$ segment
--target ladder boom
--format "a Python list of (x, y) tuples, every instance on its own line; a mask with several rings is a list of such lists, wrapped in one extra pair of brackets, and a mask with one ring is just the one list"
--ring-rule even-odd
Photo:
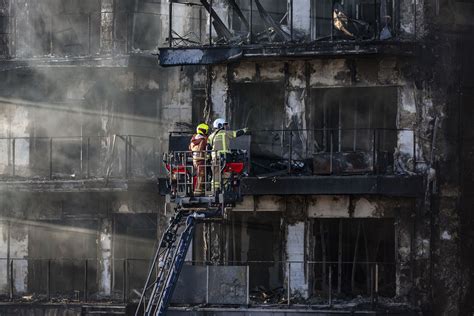
[[(163, 235), (158, 246), (152, 261), (146, 282), (140, 298), (139, 304), (134, 316), (142, 315), (140, 311), (143, 304), (143, 315), (150, 316), (161, 315), (165, 315), (170, 302), (186, 257), (188, 250), (193, 238), (197, 219), (206, 217), (205, 214), (186, 211), (180, 211), (172, 218), (169, 226)], [(154, 274), (156, 274), (156, 278), (152, 279)]]
[(165, 315), (168, 306), (171, 299), (186, 257), (187, 252), (189, 248), (191, 242), (194, 236), (195, 224), (195, 219), (194, 214), (187, 217), (186, 223), (186, 227), (181, 236), (178, 245), (176, 254), (172, 264), (172, 269), (168, 275), (165, 287), (163, 292), (162, 297), (159, 301), (159, 303), (157, 315)]

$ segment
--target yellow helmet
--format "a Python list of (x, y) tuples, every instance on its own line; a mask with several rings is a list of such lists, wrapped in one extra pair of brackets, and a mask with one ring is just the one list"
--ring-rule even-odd
[(209, 126), (207, 124), (203, 123), (202, 123), (198, 125), (196, 131), (199, 134), (203, 135), (207, 135), (209, 130)]

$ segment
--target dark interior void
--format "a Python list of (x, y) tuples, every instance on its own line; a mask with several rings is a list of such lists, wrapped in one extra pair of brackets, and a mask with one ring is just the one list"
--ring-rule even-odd
[[(373, 88), (342, 88), (312, 89), (311, 94), (311, 118), (313, 130), (312, 144), (308, 149), (313, 155), (313, 170), (315, 174), (334, 173), (343, 173), (366, 172), (372, 170), (374, 163), (378, 164), (378, 170), (387, 171), (393, 167), (393, 155), (397, 141), (396, 121), (397, 109), (397, 87), (375, 87)], [(372, 161), (375, 155), (376, 161)]]
[(97, 254), (98, 221), (88, 220), (71, 219), (60, 221), (39, 221), (29, 226), (28, 236), (28, 292), (39, 294), (46, 294), (48, 281), (48, 264), (50, 271), (51, 294), (74, 298), (76, 294), (78, 290), (82, 297), (85, 281), (85, 263), (88, 258), (88, 290), (92, 293), (97, 291)]
[(251, 153), (252, 161), (251, 170), (254, 173), (263, 173), (273, 170), (269, 166), (271, 162), (278, 163), (288, 151), (287, 145), (288, 141), (283, 135), (281, 131), (283, 129), (285, 120), (284, 101), (284, 88), (283, 83), (276, 83), (233, 84), (231, 89), (232, 93), (232, 105), (230, 110), (232, 119), (231, 126), (236, 129), (246, 127), (248, 127), (252, 133)]
[(248, 127), (252, 132), (251, 157), (251, 166), (250, 170), (252, 174), (268, 174), (287, 171), (289, 167), (288, 158), (292, 159), (291, 168), (294, 173), (307, 174), (347, 174), (374, 172), (383, 173), (393, 172), (393, 156), (397, 142), (396, 118), (397, 114), (397, 87), (351, 88), (335, 88), (311, 89), (310, 102), (305, 111), (309, 114), (308, 130), (284, 130), (286, 120), (284, 90), (282, 82), (268, 83), (233, 84), (231, 88), (232, 98), (231, 112), (232, 128)]
[[(29, 226), (28, 253), (28, 292), (43, 295), (47, 294), (48, 282), (48, 264), (49, 270), (51, 295), (58, 295), (70, 298), (83, 298), (86, 274), (86, 260), (87, 262), (87, 287), (89, 297), (93, 297), (98, 289), (98, 267), (101, 254), (98, 245), (98, 239), (100, 235), (98, 220), (82, 220), (75, 218), (70, 220), (56, 221), (41, 221)], [(111, 252), (112, 258), (110, 262), (112, 277), (112, 288), (117, 297), (121, 297), (125, 278), (129, 297), (134, 289), (140, 288), (145, 280), (150, 258), (152, 257), (156, 238), (156, 214), (116, 214), (112, 223), (112, 230), (113, 248)], [(15, 268), (19, 269), (22, 263), (16, 263)]]
[(232, 215), (231, 226), (229, 227), (233, 232), (231, 239), (232, 251), (230, 257), (232, 261), (245, 262), (249, 262), (249, 272), (250, 290), (254, 291), (259, 288), (270, 290), (282, 286), (282, 269), (281, 265), (282, 255), (282, 243), (283, 237), (281, 231), (281, 217), (279, 213), (271, 212), (267, 214), (259, 213), (260, 214), (238, 213), (234, 212)]
[(123, 293), (124, 278), (125, 276), (128, 291), (128, 295), (133, 295), (132, 290), (142, 287), (145, 281), (148, 270), (150, 258), (153, 256), (156, 238), (157, 226), (157, 219), (156, 214), (116, 214), (114, 218), (114, 249), (113, 288), (116, 293)]
[(204, 89), (194, 89), (192, 93), (193, 94), (192, 105), (192, 126), (195, 127), (199, 124), (205, 121), (204, 119), (204, 115), (206, 100), (206, 94)]
[[(274, 21), (279, 24), (288, 24), (287, 16), (288, 6), (288, 0), (259, 0), (260, 3), (265, 10)], [(252, 11), (252, 30), (257, 38), (259, 37), (259, 33), (262, 33), (266, 27), (264, 20), (260, 15), (255, 3), (252, 4), (252, 10), (251, 9), (249, 0), (235, 0), (236, 3), (249, 23), (250, 23), (250, 12)], [(244, 33), (248, 32), (248, 29), (239, 17), (235, 9), (230, 15), (232, 28), (238, 33)]]
[[(161, 30), (163, 26), (161, 16), (162, 15), (160, 7), (162, 5), (160, 1), (155, 1), (137, 0), (132, 8), (131, 12), (136, 12), (134, 16), (129, 20), (133, 26), (133, 47), (137, 49), (146, 50), (153, 50), (159, 45), (163, 44), (165, 39), (160, 38)], [(184, 23), (183, 18), (178, 18), (175, 23)]]
[[(233, 128), (237, 128), (248, 127), (251, 131), (256, 132), (267, 130), (283, 129), (285, 117), (284, 106), (284, 84), (279, 83), (269, 83), (233, 84), (231, 88), (232, 99), (231, 112), (232, 122), (230, 122)], [(264, 152), (268, 149), (266, 145), (272, 145), (266, 137), (261, 137), (259, 132), (257, 135), (253, 135), (253, 141), (255, 145), (261, 145), (251, 149), (255, 155), (260, 151)]]
[(334, 293), (338, 293), (341, 297), (345, 296), (370, 295), (372, 280), (375, 280), (375, 266), (378, 265), (378, 272), (379, 296), (394, 297), (396, 288), (395, 279), (395, 236), (393, 219), (313, 219), (314, 257), (315, 263), (312, 270), (314, 272), (313, 287), (314, 292), (324, 294), (328, 288), (329, 273), (332, 272), (332, 288)]
[[(227, 262), (231, 265), (248, 265), (250, 274), (249, 277), (251, 293), (259, 289), (269, 290), (281, 287), (283, 283), (283, 268), (281, 263), (282, 257), (282, 248), (281, 218), (280, 213), (272, 212), (255, 214), (247, 212), (232, 212), (229, 221), (215, 226), (217, 233), (223, 237), (221, 247), (223, 256), (227, 257)], [(193, 260), (200, 262), (206, 262), (210, 260), (215, 249), (209, 249), (209, 245), (215, 245), (211, 239), (213, 235), (203, 233), (210, 228), (201, 223), (197, 228), (193, 245)]]

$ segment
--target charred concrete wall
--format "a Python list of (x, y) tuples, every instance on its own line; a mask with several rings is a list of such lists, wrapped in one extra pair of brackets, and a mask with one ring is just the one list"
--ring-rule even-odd
[[(136, 0), (136, 9), (132, 1), (87, 1), (78, 3), (59, 1), (7, 1), (2, 4), (2, 55), (20, 66), (2, 68), (0, 129), (0, 170), (3, 180), (20, 181), (24, 184), (40, 180), (84, 180), (99, 190), (73, 190), (68, 184), (58, 185), (60, 193), (41, 187), (20, 192), (14, 188), (2, 190), (0, 211), (2, 219), (1, 294), (9, 294), (9, 280), (14, 280), (14, 294), (32, 293), (45, 296), (48, 259), (51, 267), (53, 292), (72, 297), (74, 291), (83, 288), (85, 261), (89, 264), (90, 295), (114, 296), (122, 290), (124, 272), (129, 274), (129, 294), (142, 283), (155, 238), (167, 224), (161, 198), (139, 186), (129, 191), (126, 183), (117, 191), (107, 189), (105, 177), (125, 179), (127, 158), (123, 135), (137, 135), (131, 147), (134, 164), (130, 177), (138, 177), (145, 181), (156, 178), (160, 173), (156, 160), (167, 147), (168, 131), (188, 127), (191, 122), (192, 92), (190, 88), (192, 76), (179, 69), (161, 69), (139, 66), (129, 67), (122, 54), (144, 50), (154, 50), (162, 38), (163, 27), (150, 28), (141, 17), (156, 18), (166, 4), (150, 4)], [(55, 67), (49, 63), (64, 61), (68, 66)], [(86, 156), (90, 156), (90, 166), (86, 167)], [(14, 276), (10, 276), (12, 265)]]
[[(299, 262), (317, 259), (313, 236), (318, 234), (316, 221), (327, 219), (391, 219), (394, 225), (396, 296), (430, 312), (441, 314), (462, 314), (472, 308), (472, 241), (471, 182), (467, 170), (472, 161), (470, 135), (469, 121), (472, 81), (469, 77), (472, 43), (465, 42), (472, 32), (469, 3), (447, 1), (425, 2), (400, 1), (400, 32), (407, 37), (414, 34), (421, 44), (416, 58), (382, 56), (289, 60), (252, 60), (213, 66), (165, 69), (125, 68), (118, 62), (80, 67), (37, 67), (29, 60), (18, 69), (1, 72), (5, 79), (0, 83), (1, 111), (1, 137), (26, 137), (15, 145), (17, 175), (31, 177), (44, 168), (44, 152), (32, 150), (45, 145), (28, 140), (35, 136), (68, 136), (97, 135), (105, 137), (99, 144), (98, 169), (110, 150), (114, 134), (136, 134), (161, 138), (159, 152), (167, 149), (167, 132), (178, 129), (189, 130), (191, 122), (226, 117), (234, 127), (244, 127), (249, 121), (260, 129), (311, 129), (315, 127), (314, 111), (320, 101), (312, 96), (312, 89), (394, 89), (396, 139), (393, 150), (397, 174), (423, 173), (426, 180), (426, 196), (419, 200), (403, 200), (372, 196), (264, 197), (246, 198), (234, 211), (248, 214), (239, 219), (239, 237), (223, 237), (216, 227), (205, 228), (194, 247), (195, 256), (204, 261), (220, 262), (236, 260), (296, 261), (290, 266), (261, 265), (253, 272), (269, 285), (283, 284), (291, 278), (291, 293), (304, 298), (310, 296), (317, 276)], [(7, 259), (19, 259), (47, 253), (81, 259), (89, 257), (96, 262), (94, 276), (100, 286), (98, 293), (111, 296), (120, 280), (121, 269), (113, 260), (137, 255), (148, 259), (153, 232), (159, 234), (166, 222), (161, 200), (151, 195), (119, 193), (109, 197), (98, 194), (30, 194), (2, 193), (1, 256)], [(95, 55), (102, 57), (133, 51), (139, 53), (163, 44), (168, 36), (168, 3), (124, 2), (119, 9), (111, 1), (84, 1), (70, 8), (60, 2), (5, 1), (0, 9), (2, 18), (1, 55), (28, 58), (43, 56)], [(207, 41), (208, 22), (200, 25), (199, 10), (184, 6), (172, 13), (177, 18), (172, 28), (180, 34), (194, 29), (199, 40)], [(45, 245), (57, 237), (57, 245), (65, 245), (72, 226), (80, 222), (86, 227), (76, 233), (86, 235), (84, 243), (97, 242), (83, 253), (50, 253)], [(155, 227), (144, 241), (123, 223), (139, 212), (155, 218)], [(14, 268), (15, 292), (26, 291), (36, 271), (29, 262), (18, 260)], [(12, 144), (3, 140), (0, 144), (0, 171), (11, 175)], [(294, 21), (297, 28), (310, 33), (307, 16), (309, 1), (298, 1), (295, 8), (298, 12)], [(306, 151), (314, 147), (309, 132), (298, 132), (294, 141)], [(6, 294), (10, 270), (7, 261), (0, 263), (1, 289)], [(232, 25), (232, 19), (224, 18), (228, 8), (223, 1), (215, 1), (216, 9), (226, 25)], [(238, 97), (246, 93), (249, 98), (265, 90), (265, 95), (250, 101), (237, 103)], [(38, 227), (46, 223), (62, 233), (48, 235)], [(17, 16), (16, 39), (12, 34), (10, 15)], [(72, 20), (66, 18), (71, 11), (83, 13), (83, 18)], [(259, 257), (257, 245), (274, 249)], [(193, 117), (193, 105), (203, 109), (202, 117)], [(270, 235), (275, 238), (272, 244), (258, 244), (259, 239), (268, 241)], [(86, 30), (93, 34), (73, 34), (76, 29)], [(64, 168), (69, 175), (78, 173), (74, 168)], [(142, 13), (131, 15), (123, 14), (123, 9)], [(413, 129), (421, 140), (414, 144)], [(139, 243), (147, 245), (133, 253)], [(120, 158), (115, 164), (120, 167), (124, 162)], [(137, 230), (147, 226), (136, 224)], [(278, 8), (287, 6), (284, 0)], [(135, 266), (137, 272), (145, 266)], [(259, 232), (263, 226), (268, 233)], [(66, 166), (70, 159), (63, 157)]]
[[(249, 121), (233, 111), (237, 106), (233, 96), (243, 91), (237, 85), (251, 89), (252, 85), (273, 84), (273, 89), (283, 94), (283, 98), (276, 98), (277, 93), (272, 95), (272, 120), (258, 121), (260, 127), (274, 130), (276, 124), (284, 128), (311, 126), (311, 103), (309, 89), (349, 87), (397, 87), (396, 128), (408, 130), (398, 132), (395, 154), (401, 173), (409, 173), (413, 170), (424, 173), (427, 180), (427, 191), (424, 201), (417, 201), (414, 216), (400, 216), (396, 218), (398, 255), (397, 276), (397, 294), (405, 297), (417, 306), (447, 312), (459, 312), (459, 302), (468, 296), (469, 270), (463, 264), (463, 255), (457, 251), (463, 242), (455, 237), (461, 233), (459, 199), (460, 189), (456, 171), (447, 166), (457, 160), (455, 156), (460, 144), (455, 141), (458, 111), (454, 102), (460, 95), (455, 85), (459, 71), (452, 59), (442, 56), (457, 56), (458, 50), (448, 48), (458, 41), (465, 42), (464, 34), (454, 38), (446, 36), (441, 44), (436, 23), (427, 23), (422, 17), (416, 21), (419, 39), (427, 41), (418, 58), (409, 59), (399, 58), (356, 58), (301, 61), (271, 62), (262, 61), (213, 66), (208, 68), (211, 90), (209, 97), (212, 118), (226, 116), (237, 129)], [(432, 14), (432, 6), (422, 6), (420, 17)], [(414, 129), (421, 141), (415, 144), (413, 134), (409, 129)], [(434, 298), (438, 296), (451, 297), (442, 303)], [(260, 106), (258, 98), (249, 108)], [(445, 279), (439, 283), (429, 283), (436, 278)], [(433, 53), (442, 46), (445, 50), (440, 54)], [(293, 224), (288, 232), (295, 238)], [(414, 29), (414, 25), (407, 22), (406, 29)], [(434, 70), (428, 64), (436, 64), (440, 67)], [(446, 77), (447, 73), (453, 81), (448, 83)], [(298, 137), (304, 140), (308, 136), (303, 134)], [(463, 271), (464, 277), (458, 274), (454, 271)], [(454, 254), (445, 257), (444, 251)], [(445, 262), (449, 257), (453, 262)], [(440, 302), (438, 307), (433, 301)]]
[[(386, 279), (391, 277), (396, 285), (392, 294), (388, 291), (383, 294), (389, 297), (397, 297), (405, 301), (409, 299), (409, 294), (413, 289), (413, 277), (409, 266), (417, 259), (412, 253), (412, 246), (416, 237), (413, 231), (415, 223), (412, 218), (416, 208), (416, 199), (400, 199), (365, 196), (324, 196), (296, 197), (263, 196), (261, 197), (247, 197), (233, 211), (232, 225), (226, 229), (237, 230), (241, 229), (247, 233), (234, 235), (231, 244), (236, 242), (237, 252), (245, 249), (247, 242), (261, 249), (281, 249), (272, 255), (265, 256), (262, 252), (258, 257), (235, 257), (231, 255), (229, 260), (268, 261), (268, 267), (259, 274), (269, 273), (274, 269), (281, 271), (274, 281), (260, 279), (253, 284), (265, 288), (270, 288), (279, 286), (290, 287), (292, 297), (306, 299), (318, 297), (321, 291), (327, 291), (327, 279), (330, 264), (337, 270), (337, 259), (330, 254), (340, 250), (342, 256), (351, 261), (357, 257), (364, 262), (381, 262), (394, 261), (382, 268), (389, 274), (383, 282), (391, 283)], [(380, 259), (378, 249), (367, 249), (367, 253), (363, 252), (362, 246), (359, 255), (354, 250), (354, 245), (338, 246), (337, 228), (331, 227), (330, 220), (344, 220), (344, 238), (349, 238), (345, 243), (352, 239), (348, 235), (353, 230), (352, 243), (361, 232), (356, 233), (358, 225), (365, 223), (370, 242), (379, 243), (377, 229), (370, 228), (370, 220), (381, 228), (384, 220), (389, 220), (388, 231), (392, 227), (394, 233), (386, 238), (393, 245), (396, 257), (385, 261)], [(244, 214), (255, 214), (254, 216), (264, 218), (270, 216), (281, 224), (271, 229), (279, 231), (280, 237), (254, 239), (256, 235), (249, 227), (253, 222), (250, 216), (245, 224), (237, 219)], [(345, 281), (340, 287), (350, 287), (350, 282)], [(268, 239), (273, 240), (273, 245), (264, 244)], [(320, 240), (322, 232), (327, 240)], [(351, 274), (341, 270), (342, 275)], [(324, 234), (320, 229), (320, 225), (324, 230)], [(250, 272), (254, 268), (251, 263)], [(348, 276), (340, 277), (345, 280)], [(344, 271), (348, 266), (344, 264)], [(271, 222), (268, 218), (266, 224)]]
[[(424, 222), (425, 238), (430, 238), (430, 258), (431, 276), (433, 280), (430, 295), (433, 310), (440, 314), (464, 314), (472, 311), (472, 303), (467, 303), (472, 295), (472, 272), (468, 267), (472, 259), (463, 250), (468, 245), (472, 245), (472, 239), (462, 222), (470, 222), (470, 212), (465, 209), (467, 205), (461, 202), (470, 190), (470, 184), (461, 180), (469, 167), (470, 155), (461, 156), (461, 151), (471, 147), (462, 141), (469, 138), (468, 128), (462, 122), (465, 87), (470, 85), (471, 80), (464, 75), (472, 70), (472, 66), (464, 61), (466, 54), (472, 54), (472, 45), (469, 34), (472, 30), (472, 22), (466, 19), (473, 14), (473, 8), (471, 4), (440, 1), (425, 4), (426, 45), (418, 64), (420, 72), (417, 84), (420, 97), (425, 98), (428, 94), (433, 101), (427, 103), (423, 102), (429, 115), (421, 122), (421, 127), (427, 118), (431, 117), (435, 132), (430, 163), (433, 183), (427, 189), (427, 203), (425, 213), (419, 218)], [(436, 67), (428, 66), (435, 63)]]
[[(321, 119), (318, 108), (329, 107), (326, 99), (320, 97), (322, 89), (333, 89), (334, 95), (340, 97), (344, 102), (344, 95), (350, 98), (348, 92), (352, 91), (354, 95), (362, 95), (365, 90), (369, 97), (362, 102), (373, 104), (376, 109), (386, 105), (388, 109), (379, 119), (373, 113), (359, 114), (345, 110), (340, 115), (340, 122), (345, 121), (343, 129), (362, 128), (369, 129), (379, 128), (389, 130), (390, 137), (394, 138), (393, 144), (387, 144), (395, 162), (394, 171), (401, 174), (426, 169), (423, 147), (430, 146), (428, 139), (421, 136), (419, 142), (415, 140), (418, 127), (417, 120), (422, 114), (417, 111), (416, 99), (418, 97), (413, 78), (404, 70), (410, 67), (410, 61), (402, 58), (331, 59), (304, 61), (272, 62), (246, 62), (210, 67), (211, 89), (208, 103), (212, 104), (211, 117), (227, 117), (235, 128), (246, 126), (253, 130), (254, 143), (259, 145), (251, 147), (255, 154), (278, 155), (283, 158), (289, 155), (288, 149), (280, 149), (271, 139), (270, 131), (286, 129), (295, 130), (292, 141), (296, 154), (295, 159), (308, 159), (323, 146), (316, 141), (322, 137), (323, 125), (319, 123)], [(393, 96), (386, 95), (378, 100), (375, 96), (391, 89), (395, 92)], [(343, 136), (356, 137), (350, 131)], [(366, 129), (358, 136), (361, 142)], [(370, 139), (372, 135), (366, 135), (366, 139)], [(429, 95), (425, 101), (430, 102)], [(355, 116), (358, 123), (354, 124)], [(371, 145), (367, 144), (368, 152)]]

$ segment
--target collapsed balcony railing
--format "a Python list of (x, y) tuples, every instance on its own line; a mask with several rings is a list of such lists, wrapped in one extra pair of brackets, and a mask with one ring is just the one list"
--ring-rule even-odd
[[(229, 261), (225, 265), (208, 262), (187, 261), (184, 267), (185, 272), (181, 275), (172, 301), (174, 305), (199, 305), (204, 304), (224, 306), (233, 305), (260, 306), (264, 305), (289, 306), (296, 304), (328, 306), (353, 302), (357, 304), (372, 303), (372, 308), (376, 308), (379, 298), (386, 302), (395, 296), (395, 262), (361, 261)], [(0, 299), (12, 301), (38, 302), (59, 301), (73, 301), (90, 302), (108, 300), (125, 303), (136, 303), (139, 298), (140, 289), (146, 277), (146, 268), (151, 260), (132, 258), (107, 259), (87, 258), (0, 258), (0, 265), (4, 271), (4, 276), (0, 281), (4, 289)], [(227, 297), (222, 297), (221, 288), (228, 281), (232, 283), (233, 291), (225, 293)], [(265, 280), (261, 276), (270, 273), (278, 277), (272, 281)], [(110, 269), (111, 276), (104, 278), (103, 269)], [(194, 284), (191, 289), (188, 284)]]
[(158, 152), (161, 145), (161, 139), (153, 137), (136, 135), (113, 135), (109, 136), (75, 136), (53, 137), (6, 137), (0, 138), (0, 177), (29, 178), (63, 179), (118, 178), (156, 177), (161, 169)]
[(420, 144), (418, 137), (414, 130), (408, 129), (368, 128), (323, 128), (321, 129), (293, 129), (271, 130), (253, 130), (251, 148), (251, 174), (258, 175), (311, 174), (315, 175), (384, 174), (411, 174), (417, 172), (418, 162), (417, 151)]
[(393, 0), (346, 1), (330, 0), (305, 2), (307, 7), (299, 7), (300, 3), (293, 0), (275, 1), (270, 8), (267, 1), (266, 8), (261, 0), (250, 0), (246, 1), (230, 0), (225, 2), (212, 0), (199, 0), (189, 1), (171, 0), (169, 4), (169, 14), (167, 46), (172, 47), (242, 45), (296, 43), (313, 44), (324, 41), (375, 41), (396, 39), (401, 37), (411, 39), (416, 38), (416, 1), (409, 10), (404, 10), (405, 18), (415, 24), (410, 32), (401, 28), (400, 2)]

